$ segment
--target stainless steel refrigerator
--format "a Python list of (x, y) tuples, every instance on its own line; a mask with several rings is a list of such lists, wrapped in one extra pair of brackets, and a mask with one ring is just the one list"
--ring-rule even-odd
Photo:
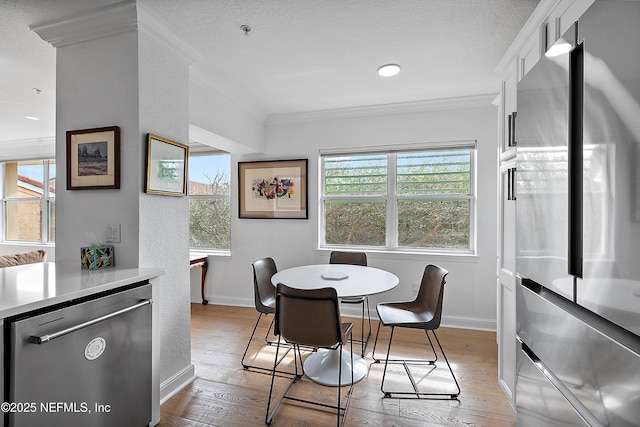
[(517, 127), (517, 191), (516, 195), (517, 249), (517, 337), (520, 348), (517, 363), (516, 405), (518, 426), (640, 426), (640, 2), (599, 0), (595, 2), (518, 84)]

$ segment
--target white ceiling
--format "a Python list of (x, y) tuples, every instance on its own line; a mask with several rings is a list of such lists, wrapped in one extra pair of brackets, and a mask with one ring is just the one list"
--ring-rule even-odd
[[(497, 93), (500, 89), (500, 79), (494, 68), (540, 0), (146, 0), (137, 0), (165, 22), (201, 55), (202, 59), (192, 65), (192, 71), (207, 78), (222, 92), (261, 115), (278, 114), (408, 102)], [(55, 131), (55, 49), (32, 32), (28, 27), (120, 1), (106, 0), (0, 0), (0, 142), (54, 137)], [(386, 63), (398, 63), (403, 69), (397, 77), (379, 78), (375, 69)], [(241, 29), (241, 25), (249, 25), (252, 29), (247, 36)], [(26, 115), (40, 117), (39, 122), (25, 119)]]

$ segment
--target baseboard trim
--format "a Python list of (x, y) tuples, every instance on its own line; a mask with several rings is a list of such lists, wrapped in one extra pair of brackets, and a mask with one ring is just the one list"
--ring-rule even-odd
[(160, 403), (161, 405), (172, 397), (177, 393), (196, 379), (195, 368), (194, 364), (190, 364), (160, 384)]
[[(496, 332), (496, 319), (477, 318), (456, 316), (449, 316), (443, 315), (441, 321), (442, 327), (447, 327)], [(224, 305), (242, 307), (254, 307), (253, 302), (243, 298), (218, 298), (214, 298), (208, 299), (210, 303)], [(342, 304), (341, 309), (341, 314), (347, 317), (361, 318), (361, 306), (348, 307)], [(377, 319), (377, 313), (374, 304), (371, 304), (370, 313), (372, 319)], [(201, 303), (201, 301), (192, 301), (192, 303)]]

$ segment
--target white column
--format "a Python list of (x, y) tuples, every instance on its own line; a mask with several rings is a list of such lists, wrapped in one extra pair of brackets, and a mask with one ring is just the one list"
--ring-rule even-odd
[[(121, 243), (114, 244), (116, 267), (151, 266), (166, 268), (166, 274), (157, 280), (154, 320), (154, 357), (153, 424), (159, 422), (159, 399), (194, 376), (190, 352), (190, 298), (188, 253), (189, 233), (188, 200), (184, 197), (149, 195), (143, 192), (146, 163), (146, 135), (152, 133), (187, 145), (189, 134), (188, 94), (190, 56), (194, 53), (156, 17), (136, 3), (120, 3), (91, 11), (85, 14), (32, 27), (34, 31), (57, 48), (56, 133), (57, 190), (56, 195), (56, 262), (76, 264), (80, 270), (80, 247), (89, 243), (85, 237), (87, 233), (101, 234), (108, 224), (121, 224)], [(67, 149), (66, 131), (118, 125), (121, 134), (120, 189), (66, 190)]]

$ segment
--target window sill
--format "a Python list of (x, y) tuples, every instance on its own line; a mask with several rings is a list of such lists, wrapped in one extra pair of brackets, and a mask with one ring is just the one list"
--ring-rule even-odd
[(55, 243), (28, 242), (26, 241), (3, 241), (5, 242), (0, 242), (0, 246), (4, 246), (11, 247), (11, 246), (18, 247), (34, 247), (51, 248), (55, 248)]
[(194, 249), (190, 249), (189, 252), (191, 258), (210, 256), (210, 257), (225, 258), (231, 258), (231, 251), (212, 250)]
[(479, 263), (480, 257), (475, 253), (456, 253), (434, 252), (422, 251), (424, 252), (397, 250), (391, 250), (338, 246), (340, 247), (321, 247), (316, 249), (317, 254), (327, 254), (335, 250), (356, 251), (366, 252), (369, 258), (408, 260), (422, 260), (426, 259), (433, 260), (437, 259), (450, 262)]

